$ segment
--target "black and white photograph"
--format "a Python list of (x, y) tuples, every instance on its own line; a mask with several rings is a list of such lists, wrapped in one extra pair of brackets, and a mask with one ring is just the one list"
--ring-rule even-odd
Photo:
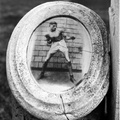
[(119, 68), (119, 0), (64, 0), (60, 1), (56, 0), (19, 0), (0, 0), (0, 120), (120, 120), (120, 91)]

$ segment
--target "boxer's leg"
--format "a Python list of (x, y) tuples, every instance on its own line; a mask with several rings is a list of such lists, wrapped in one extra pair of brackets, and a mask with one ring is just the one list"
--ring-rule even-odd
[(60, 51), (64, 53), (65, 57), (68, 62), (67, 64), (69, 72), (70, 77), (70, 81), (74, 83), (76, 80), (74, 78), (72, 69), (72, 65), (69, 57), (68, 48), (62, 47), (61, 46)]
[(47, 65), (50, 59), (55, 53), (57, 50), (58, 49), (54, 48), (51, 47), (47, 54), (46, 59), (45, 57), (45, 61), (42, 67), (41, 73), (38, 79), (40, 79), (44, 77), (44, 74), (47, 67)]
[(68, 67), (70, 77), (70, 81), (74, 83), (77, 81), (75, 80), (73, 74), (71, 61), (68, 61), (67, 65)]
[(70, 61), (68, 50), (68, 48), (64, 47), (60, 47), (60, 50), (63, 54), (64, 52), (65, 57), (68, 62)]

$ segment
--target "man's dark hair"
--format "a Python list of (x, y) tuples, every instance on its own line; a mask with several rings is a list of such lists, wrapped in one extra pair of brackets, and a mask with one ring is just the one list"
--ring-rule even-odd
[(54, 23), (57, 27), (57, 22), (53, 21), (54, 22), (50, 22), (49, 25), (50, 27), (50, 25), (54, 25)]

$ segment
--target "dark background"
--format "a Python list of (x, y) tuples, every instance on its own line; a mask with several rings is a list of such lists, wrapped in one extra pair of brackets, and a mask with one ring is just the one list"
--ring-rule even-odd
[[(29, 10), (38, 5), (42, 3), (50, 1), (51, 0), (0, 0), (0, 120), (11, 120), (11, 107), (10, 94), (10, 90), (7, 82), (6, 71), (6, 51), (8, 43), (9, 40), (12, 32), (14, 28), (19, 21)], [(108, 13), (108, 9), (110, 5), (110, 0), (71, 0), (72, 2), (76, 2), (84, 5), (95, 11), (98, 15), (99, 14), (106, 24), (107, 28), (108, 32), (109, 30), (109, 23), (108, 18), (109, 20)]]

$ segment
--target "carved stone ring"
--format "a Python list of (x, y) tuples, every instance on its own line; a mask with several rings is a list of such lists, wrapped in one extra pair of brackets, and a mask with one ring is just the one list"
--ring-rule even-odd
[[(78, 119), (88, 114), (98, 106), (103, 99), (107, 92), (109, 85), (109, 58), (108, 54), (109, 50), (106, 29), (103, 21), (95, 12), (84, 6), (76, 3), (66, 2), (61, 1), (59, 2), (51, 2), (45, 3), (34, 8), (25, 15), (20, 21), (15, 28), (11, 36), (7, 51), (7, 75), (9, 84), (12, 92), (19, 104), (30, 113), (38, 118), (48, 120), (68, 120), (66, 119), (74, 120)], [(77, 27), (85, 31), (82, 35), (83, 35), (82, 59), (82, 73), (83, 77), (76, 82), (78, 83), (74, 85), (69, 89), (62, 91), (56, 92), (57, 89), (51, 92), (43, 88), (41, 84), (40, 86), (32, 73), (30, 66), (32, 44), (31, 39), (36, 29), (46, 21), (62, 17), (67, 18), (73, 21), (77, 21), (78, 25)], [(58, 28), (62, 24), (62, 20), (58, 25)], [(77, 40), (77, 34), (74, 41), (75, 43)], [(73, 61), (73, 66), (76, 62), (78, 61)], [(69, 24), (69, 28), (73, 26)], [(75, 46), (79, 46), (79, 44)]]

